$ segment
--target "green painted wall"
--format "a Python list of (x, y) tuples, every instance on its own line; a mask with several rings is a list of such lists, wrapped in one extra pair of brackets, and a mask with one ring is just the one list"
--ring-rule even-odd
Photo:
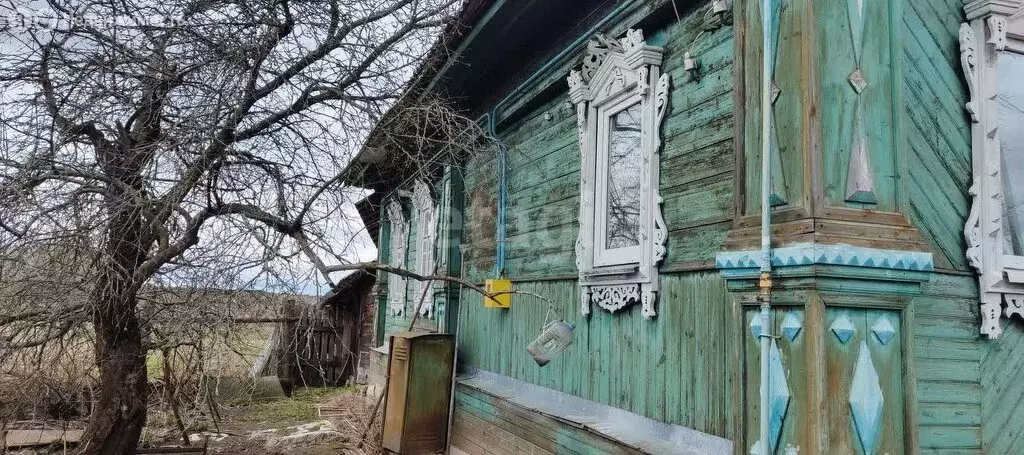
[(1004, 332), (997, 341), (983, 343), (981, 355), (981, 380), (984, 386), (981, 392), (984, 454), (1024, 453), (1024, 432), (1021, 427), (1022, 406), (1024, 405), (1024, 329), (1019, 319), (1004, 327)]
[(550, 417), (535, 413), (530, 410), (464, 385), (459, 385), (456, 390), (455, 407), (453, 418), (452, 444), (467, 453), (478, 455), (493, 455), (528, 454), (540, 455), (555, 454), (559, 455), (638, 454), (642, 452), (626, 447), (590, 430)]
[[(656, 320), (644, 321), (637, 306), (615, 315), (595, 308), (587, 320), (580, 315), (574, 249), (578, 229), (580, 161), (574, 108), (568, 102), (567, 85), (561, 81), (558, 94), (504, 128), (498, 133), (507, 147), (508, 190), (506, 275), (515, 280), (518, 291), (532, 292), (553, 300), (558, 314), (577, 325), (575, 342), (568, 352), (541, 369), (524, 350), (543, 326), (548, 306), (539, 299), (516, 294), (511, 310), (484, 309), (479, 294), (464, 292), (460, 304), (460, 363), (519, 379), (664, 421), (727, 437), (733, 433), (734, 383), (728, 373), (729, 334), (734, 328), (733, 304), (717, 271), (663, 275)], [(661, 30), (643, 30), (650, 41), (665, 48), (662, 71), (672, 74), (670, 105), (662, 131), (664, 145), (661, 163), (663, 210), (670, 233), (664, 270), (708, 265), (722, 246), (733, 217), (734, 184), (733, 33), (731, 26), (703, 34), (707, 4)], [(465, 166), (465, 271), (468, 279), (478, 281), (495, 274), (495, 239), (497, 211), (498, 165), (496, 152), (473, 157)], [(690, 51), (701, 60), (699, 80), (682, 70), (684, 52)]]
[(969, 209), (968, 191), (971, 178), (971, 137), (970, 126), (963, 107), (967, 101), (967, 91), (962, 78), (958, 40), (958, 28), (963, 19), (961, 0), (904, 0), (902, 36), (903, 52), (903, 84), (904, 108), (902, 121), (904, 138), (903, 146), (906, 169), (903, 173), (902, 186), (906, 194), (905, 214), (956, 270), (967, 270), (962, 232)]
[[(539, 299), (516, 295), (511, 310), (484, 309), (479, 295), (464, 291), (459, 298), (460, 362), (665, 421), (732, 438), (748, 431), (735, 418), (741, 373), (731, 366), (746, 330), (740, 311), (716, 270), (682, 271), (707, 265), (721, 249), (733, 219), (735, 163), (734, 153), (733, 28), (726, 26), (695, 41), (706, 6), (661, 31), (645, 33), (662, 41), (666, 49), (664, 71), (673, 74), (671, 106), (663, 128), (662, 189), (666, 221), (671, 231), (656, 320), (644, 321), (635, 308), (613, 315), (596, 309), (588, 319), (581, 318), (573, 249), (578, 229), (579, 154), (574, 113), (563, 90), (502, 129), (499, 134), (507, 146), (508, 174), (507, 276), (516, 280), (516, 290), (538, 293), (554, 300), (557, 312), (578, 326), (576, 342), (566, 354), (540, 369), (524, 350), (544, 324), (547, 307)], [(968, 209), (967, 189), (970, 182), (970, 130), (961, 106), (967, 101), (961, 77), (956, 32), (962, 17), (960, 0), (895, 0), (871, 3), (873, 21), (866, 31), (866, 52), (891, 47), (902, 52), (879, 53), (863, 64), (872, 85), (871, 139), (878, 154), (872, 154), (879, 208), (903, 212), (935, 248), (936, 260), (962, 274), (935, 273), (911, 301), (910, 349), (900, 355), (913, 380), (905, 382), (906, 407), (918, 424), (906, 430), (924, 454), (1024, 453), (1024, 440), (1015, 411), (1024, 401), (1024, 386), (1015, 378), (1024, 375), (1024, 329), (1012, 323), (999, 341), (981, 340), (978, 334), (977, 285), (965, 262), (962, 228)], [(825, 198), (831, 204), (854, 207), (843, 202), (851, 109), (848, 75), (851, 47), (843, 2), (829, 2), (814, 11), (823, 25), (817, 33), (837, 35), (816, 43), (835, 60), (820, 63), (824, 105), (837, 107), (821, 117)], [(470, 158), (461, 169), (465, 176), (463, 255), (464, 276), (476, 283), (495, 274), (498, 167), (496, 150)], [(806, 84), (796, 49), (780, 53), (779, 76), (782, 94), (775, 110), (783, 137), (801, 138), (804, 114), (799, 111)], [(801, 164), (784, 168), (789, 198), (804, 197), (804, 144), (788, 138), (781, 143), (782, 161)], [(483, 397), (460, 394), (457, 405), (477, 419), (507, 419)], [(781, 41), (800, 38), (802, 24), (793, 19), (812, 2), (794, 1), (782, 14)], [(758, 207), (756, 166), (747, 166), (742, 178), (748, 190), (745, 207), (749, 213)], [(689, 49), (702, 61), (701, 79), (693, 80), (681, 70), (682, 54)], [(756, 127), (745, 138), (746, 159), (758, 161)], [(407, 319), (387, 320), (387, 331), (404, 330)], [(756, 125), (758, 109), (747, 109), (744, 121)], [(754, 19), (745, 34), (761, 34)], [(744, 85), (758, 87), (746, 72)], [(745, 7), (743, 13), (756, 17), (756, 8)], [(758, 66), (756, 50), (747, 64)]]
[(579, 290), (574, 280), (518, 283), (516, 290), (538, 294), (554, 301), (557, 313), (577, 326), (574, 344), (558, 358), (541, 369), (528, 354), (525, 347), (543, 328), (548, 304), (534, 297), (515, 295), (510, 310), (486, 309), (479, 296), (467, 294), (461, 304), (459, 359), (462, 363), (634, 412), (657, 420), (678, 424), (725, 437), (732, 435), (735, 384), (729, 374), (730, 353), (737, 349), (730, 334), (736, 331), (733, 301), (717, 271), (663, 276), (658, 318), (652, 321), (643, 320), (636, 305), (615, 315), (595, 308), (588, 320), (579, 314)]
[(912, 369), (916, 378), (917, 413), (919, 426), (918, 439), (922, 453), (981, 453), (981, 438), (982, 382), (980, 374), (981, 352), (986, 341), (980, 341), (978, 326), (977, 285), (974, 277), (934, 274), (930, 281), (922, 285), (922, 294), (914, 298), (912, 303), (914, 326)]
[[(702, 33), (707, 5), (661, 31), (644, 30), (653, 41), (664, 41), (665, 53), (662, 71), (672, 74), (671, 105), (662, 129), (663, 140), (661, 194), (664, 199), (663, 212), (670, 231), (668, 257), (662, 267), (710, 261), (723, 243), (732, 219), (734, 192), (733, 175), (735, 159), (733, 148), (734, 127), (732, 85), (733, 40), (731, 27), (720, 28), (712, 33)], [(560, 94), (501, 131), (499, 135), (507, 148), (508, 190), (506, 275), (518, 279), (575, 276), (574, 246), (578, 231), (579, 193), (579, 156), (575, 112), (568, 102), (566, 83), (559, 84)], [(466, 209), (467, 229), (462, 240), (469, 248), (466, 260), (468, 277), (477, 281), (494, 273), (495, 235), (497, 212), (497, 152), (474, 157), (466, 165)], [(703, 69), (697, 81), (682, 70), (682, 59), (687, 50), (699, 57)]]

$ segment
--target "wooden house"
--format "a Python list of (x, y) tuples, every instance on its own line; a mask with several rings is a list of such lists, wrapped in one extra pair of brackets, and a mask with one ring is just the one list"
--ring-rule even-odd
[[(412, 82), (410, 97), (435, 92), (450, 96), (502, 142), (492, 150), (432, 170), (416, 180), (383, 165), (387, 150), (357, 155), (347, 174), (348, 183), (374, 189), (381, 201), (380, 260), (420, 272), (436, 262), (441, 272), (477, 283), (504, 276), (516, 292), (508, 309), (486, 307), (480, 294), (456, 286), (432, 284), (420, 313), (419, 328), (457, 333), (460, 374), (455, 393), (451, 453), (758, 453), (763, 402), (771, 454), (1024, 453), (1024, 327), (1016, 316), (1024, 316), (1024, 220), (1015, 202), (1024, 200), (1024, 25), (1021, 0), (676, 0), (472, 1), (445, 35), (446, 52), (437, 52)], [(377, 316), (382, 335), (405, 329), (424, 285), (381, 273)], [(552, 316), (575, 324), (573, 346), (543, 368), (524, 349)], [(762, 200), (770, 207), (771, 306), (767, 326), (758, 315), (761, 255)], [(761, 388), (760, 334), (772, 335), (767, 357), (768, 388)]]

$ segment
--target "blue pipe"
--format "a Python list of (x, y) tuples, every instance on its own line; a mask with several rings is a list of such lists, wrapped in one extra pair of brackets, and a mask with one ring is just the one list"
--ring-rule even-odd
[[(522, 92), (552, 67), (588, 40), (599, 30), (604, 27), (614, 18), (631, 6), (631, 2), (625, 1), (608, 14), (553, 57), (549, 59), (539, 68), (501, 100), (487, 113), (481, 117), (486, 117), (486, 130), (491, 137), (497, 139), (497, 117), (499, 110), (503, 107), (515, 96)], [(499, 183), (497, 198), (498, 210), (496, 224), (496, 247), (495, 276), (501, 277), (505, 275), (507, 232), (506, 218), (507, 208), (507, 151), (504, 145), (499, 142), (498, 151)]]

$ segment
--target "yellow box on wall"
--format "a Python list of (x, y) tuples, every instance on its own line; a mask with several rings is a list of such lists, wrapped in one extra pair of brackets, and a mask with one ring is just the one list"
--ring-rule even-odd
[(510, 308), (512, 296), (510, 292), (512, 289), (511, 281), (506, 279), (486, 279), (484, 288), (488, 294), (502, 293), (491, 297), (487, 296), (483, 296), (484, 304), (484, 308)]

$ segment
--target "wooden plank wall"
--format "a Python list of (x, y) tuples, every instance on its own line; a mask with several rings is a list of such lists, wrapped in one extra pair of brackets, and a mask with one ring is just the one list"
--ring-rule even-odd
[[(926, 453), (1023, 453), (1024, 447), (1019, 419), (1012, 419), (1024, 395), (1024, 389), (1014, 378), (1024, 374), (1024, 334), (1019, 323), (1011, 323), (999, 340), (980, 339), (977, 284), (973, 276), (936, 275), (924, 287), (924, 295), (914, 299), (915, 323), (915, 357), (921, 449)], [(966, 263), (962, 233), (970, 202), (968, 191), (971, 181), (971, 127), (963, 107), (968, 98), (961, 70), (958, 28), (963, 19), (962, 0), (903, 0), (903, 122), (905, 169), (902, 189), (906, 192), (906, 214), (956, 270), (973, 271)]]
[[(918, 439), (922, 454), (959, 454), (982, 453), (982, 423), (983, 417), (981, 352), (985, 342), (980, 340), (978, 325), (977, 286), (974, 277), (934, 274), (931, 280), (923, 285), (922, 294), (913, 299), (914, 334), (912, 372), (916, 378), (916, 387), (918, 422)], [(998, 451), (986, 453), (1014, 453)]]
[(969, 209), (968, 189), (971, 183), (971, 130), (964, 107), (968, 96), (962, 77), (958, 39), (958, 28), (963, 19), (962, 0), (904, 0), (902, 38), (904, 63), (903, 93), (905, 107), (903, 120), (905, 169), (902, 188), (906, 191), (906, 214), (926, 238), (930, 240), (956, 270), (967, 270), (962, 232)]
[(519, 283), (516, 289), (537, 294), (554, 301), (557, 313), (576, 326), (574, 344), (556, 360), (541, 369), (528, 354), (525, 347), (539, 334), (545, 320), (548, 306), (540, 299), (520, 295), (514, 296), (511, 310), (485, 309), (479, 297), (470, 296), (461, 303), (459, 358), (461, 363), (640, 414), (656, 420), (685, 426), (723, 437), (730, 437), (733, 432), (734, 368), (732, 364), (738, 354), (734, 303), (717, 271), (663, 276), (658, 318), (651, 321), (643, 320), (637, 305), (613, 315), (596, 307), (588, 320), (579, 314), (579, 290), (573, 280)]
[[(575, 114), (563, 85), (559, 94), (505, 128), (500, 134), (507, 147), (508, 190), (506, 275), (516, 281), (516, 289), (552, 298), (557, 313), (577, 325), (575, 343), (568, 351), (543, 369), (537, 366), (524, 349), (543, 327), (548, 306), (539, 299), (514, 295), (511, 310), (485, 309), (476, 293), (464, 293), (460, 305), (460, 363), (479, 368), (634, 412), (655, 419), (726, 437), (735, 433), (734, 404), (738, 389), (729, 361), (737, 362), (738, 346), (730, 342), (739, 319), (720, 274), (715, 270), (663, 275), (656, 320), (644, 321), (637, 306), (613, 315), (595, 307), (588, 320), (580, 316), (574, 250), (578, 228), (579, 194), (579, 158)], [(662, 71), (672, 74), (670, 105), (662, 131), (664, 142), (661, 159), (663, 210), (670, 233), (664, 271), (709, 267), (723, 243), (733, 218), (734, 170), (733, 32), (731, 26), (702, 34), (709, 6), (705, 3), (662, 30), (643, 30), (650, 43), (666, 48)], [(497, 153), (475, 156), (465, 167), (466, 202), (465, 265), (466, 277), (477, 282), (494, 274), (498, 176)], [(460, 392), (457, 424), (468, 428), (491, 419), (509, 419), (481, 397)], [(684, 53), (688, 50), (701, 61), (701, 75), (696, 80), (682, 70)], [(557, 453), (601, 453), (568, 446), (555, 450), (536, 440), (537, 447)], [(511, 433), (520, 423), (505, 423), (501, 429)], [(561, 434), (551, 440), (573, 442)]]
[(540, 415), (530, 410), (464, 385), (459, 385), (456, 390), (452, 437), (453, 448), (474, 455), (497, 455), (530, 454), (534, 455), (563, 454), (638, 454), (642, 452), (628, 448), (601, 435), (551, 417)]
[(1004, 326), (1004, 331), (999, 339), (984, 343), (982, 351), (981, 376), (983, 385), (982, 394), (983, 447), (986, 454), (1015, 454), (1024, 453), (1024, 432), (1021, 427), (1022, 406), (1024, 406), (1024, 367), (1024, 326), (1019, 319), (1015, 319)]
[[(734, 155), (733, 150), (733, 50), (732, 27), (701, 34), (708, 6), (704, 5), (662, 31), (644, 30), (650, 41), (666, 47), (662, 71), (672, 74), (671, 106), (662, 129), (663, 140), (661, 193), (665, 200), (663, 210), (670, 233), (665, 267), (699, 264), (708, 265), (721, 247), (732, 220)], [(574, 245), (578, 231), (579, 191), (579, 152), (574, 109), (568, 104), (567, 85), (563, 85), (561, 93), (499, 133), (507, 148), (508, 190), (506, 275), (519, 279), (575, 276)], [(496, 152), (475, 157), (466, 164), (466, 229), (462, 242), (469, 247), (465, 258), (468, 279), (479, 280), (494, 273), (498, 178)], [(698, 81), (682, 71), (683, 55), (688, 51), (700, 59), (702, 70)]]

